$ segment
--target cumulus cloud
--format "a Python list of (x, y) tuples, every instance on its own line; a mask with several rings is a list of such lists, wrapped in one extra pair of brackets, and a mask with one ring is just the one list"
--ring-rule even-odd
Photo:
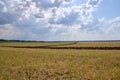
[(86, 3), (90, 6), (91, 6), (95, 7), (99, 5), (98, 4), (100, 3), (100, 0), (88, 0), (88, 3)]
[(0, 38), (1, 38), (5, 39), (3, 38), (8, 39), (17, 39), (19, 35), (20, 36), (21, 35), (21, 31), (12, 25), (10, 24), (3, 24), (5, 25), (0, 25)]
[(120, 33), (120, 17), (117, 17), (113, 19), (108, 22), (109, 24), (108, 32)]
[(37, 6), (38, 7), (48, 9), (49, 8), (56, 7), (60, 7), (60, 5), (66, 3), (70, 3), (74, 1), (72, 0), (33, 0), (33, 2), (35, 2)]
[[(62, 4), (67, 3), (68, 3), (72, 4), (73, 0), (27, 0), (23, 1), (19, 0), (14, 0), (10, 1), (1, 1), (1, 5), (4, 7), (5, 4), (7, 7), (7, 12), (2, 12), (1, 10), (1, 22), (3, 21), (5, 23), (11, 23), (7, 20), (14, 19), (10, 21), (14, 21), (12, 22), (19, 20), (21, 20), (27, 18), (25, 19), (30, 19), (34, 17), (34, 18), (46, 20), (50, 21), (51, 24), (66, 24), (71, 23), (71, 24), (75, 22), (77, 20), (79, 20), (77, 18), (85, 16), (85, 17), (89, 17), (86, 15), (89, 15), (91, 12), (89, 10), (94, 7), (88, 6), (87, 7), (88, 2), (90, 3), (90, 0), (89, 1), (84, 4), (78, 6), (74, 6), (66, 8), (67, 7), (62, 7)], [(99, 1), (93, 1), (93, 3), (96, 2), (96, 4), (90, 4), (92, 5), (97, 5), (97, 2)], [(49, 20), (53, 19), (52, 22)]]
[[(0, 0), (0, 38), (8, 38), (13, 37), (20, 39), (28, 39), (47, 40), (60, 40), (60, 38), (59, 37), (67, 39), (69, 38), (67, 36), (71, 37), (68, 39), (72, 39), (75, 35), (77, 35), (75, 39), (79, 39), (79, 36), (83, 36), (82, 35), (81, 33), (85, 33), (83, 35), (91, 34), (95, 33), (96, 32), (103, 32), (110, 31), (114, 30), (119, 29), (119, 18), (116, 18), (108, 22), (106, 20), (106, 23), (104, 18), (102, 18), (98, 19), (94, 14), (101, 1), (102, 0), (85, 0), (85, 2), (78, 4), (77, 2), (79, 1), (75, 0)], [(107, 22), (108, 25), (108, 23), (112, 26), (109, 29), (104, 27)], [(12, 36), (17, 31), (19, 34), (16, 36)], [(11, 25), (11, 29), (10, 27)]]

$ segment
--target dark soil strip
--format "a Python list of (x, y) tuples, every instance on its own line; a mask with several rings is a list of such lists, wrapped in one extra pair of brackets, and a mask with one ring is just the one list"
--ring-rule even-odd
[(29, 48), (42, 49), (75, 49), (82, 50), (80, 49), (87, 50), (120, 50), (120, 47), (59, 47), (45, 46), (6, 46), (6, 47), (19, 48)]
[[(66, 43), (66, 44), (49, 45), (49, 46), (47, 46), (47, 47), (52, 47), (52, 46), (67, 46), (67, 45), (73, 45), (73, 44), (76, 44), (80, 42), (72, 42), (72, 43)], [(46, 47), (46, 46), (45, 47)]]
[[(61, 44), (55, 45), (41, 46), (3, 46), (5, 47), (18, 48), (28, 48), (41, 49), (73, 49), (82, 50), (80, 49), (85, 50), (120, 50), (120, 47), (65, 47), (63, 46), (76, 44), (79, 42), (74, 42), (72, 43)], [(0, 47), (4, 47), (2, 46), (0, 46)], [(64, 47), (59, 47), (62, 46)]]

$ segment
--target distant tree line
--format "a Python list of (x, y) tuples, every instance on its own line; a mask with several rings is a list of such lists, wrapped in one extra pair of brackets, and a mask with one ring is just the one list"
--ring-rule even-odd
[(0, 39), (0, 42), (120, 42), (120, 40), (91, 40), (79, 41), (41, 41), (29, 40), (12, 40), (4, 39)]
[(0, 42), (45, 42), (43, 41), (39, 41), (27, 40), (10, 40), (4, 39), (0, 39)]

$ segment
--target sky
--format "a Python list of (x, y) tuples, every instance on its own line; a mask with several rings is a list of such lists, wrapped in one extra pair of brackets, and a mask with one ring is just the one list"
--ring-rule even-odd
[(47, 41), (65, 41), (94, 40), (120, 40), (120, 0), (0, 0), (0, 39), (5, 39), (24, 40), (28, 40)]

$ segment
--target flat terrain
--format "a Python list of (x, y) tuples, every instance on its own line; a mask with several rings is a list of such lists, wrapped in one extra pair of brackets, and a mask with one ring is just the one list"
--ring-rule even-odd
[[(120, 47), (120, 42), (76, 42), (78, 43), (72, 42), (50, 42), (46, 43), (30, 42), (3, 42), (1, 43), (0, 44), (0, 80), (120, 80), (120, 50), (100, 50), (98, 49), (94, 50), (70, 49), (56, 49), (30, 48), (26, 48), (30, 46), (34, 47), (38, 46), (66, 47)], [(19, 48), (14, 48), (14, 46), (21, 47)], [(24, 48), (23, 48), (20, 46), (24, 46)]]
[(4, 47), (19, 48), (31, 48), (46, 49), (77, 49), (81, 50), (79, 49), (92, 50), (120, 50), (120, 42), (42, 42), (44, 43), (40, 42), (18, 42), (20, 43), (16, 42), (10, 42), (4, 43), (6, 42), (1, 42), (0, 47)]

